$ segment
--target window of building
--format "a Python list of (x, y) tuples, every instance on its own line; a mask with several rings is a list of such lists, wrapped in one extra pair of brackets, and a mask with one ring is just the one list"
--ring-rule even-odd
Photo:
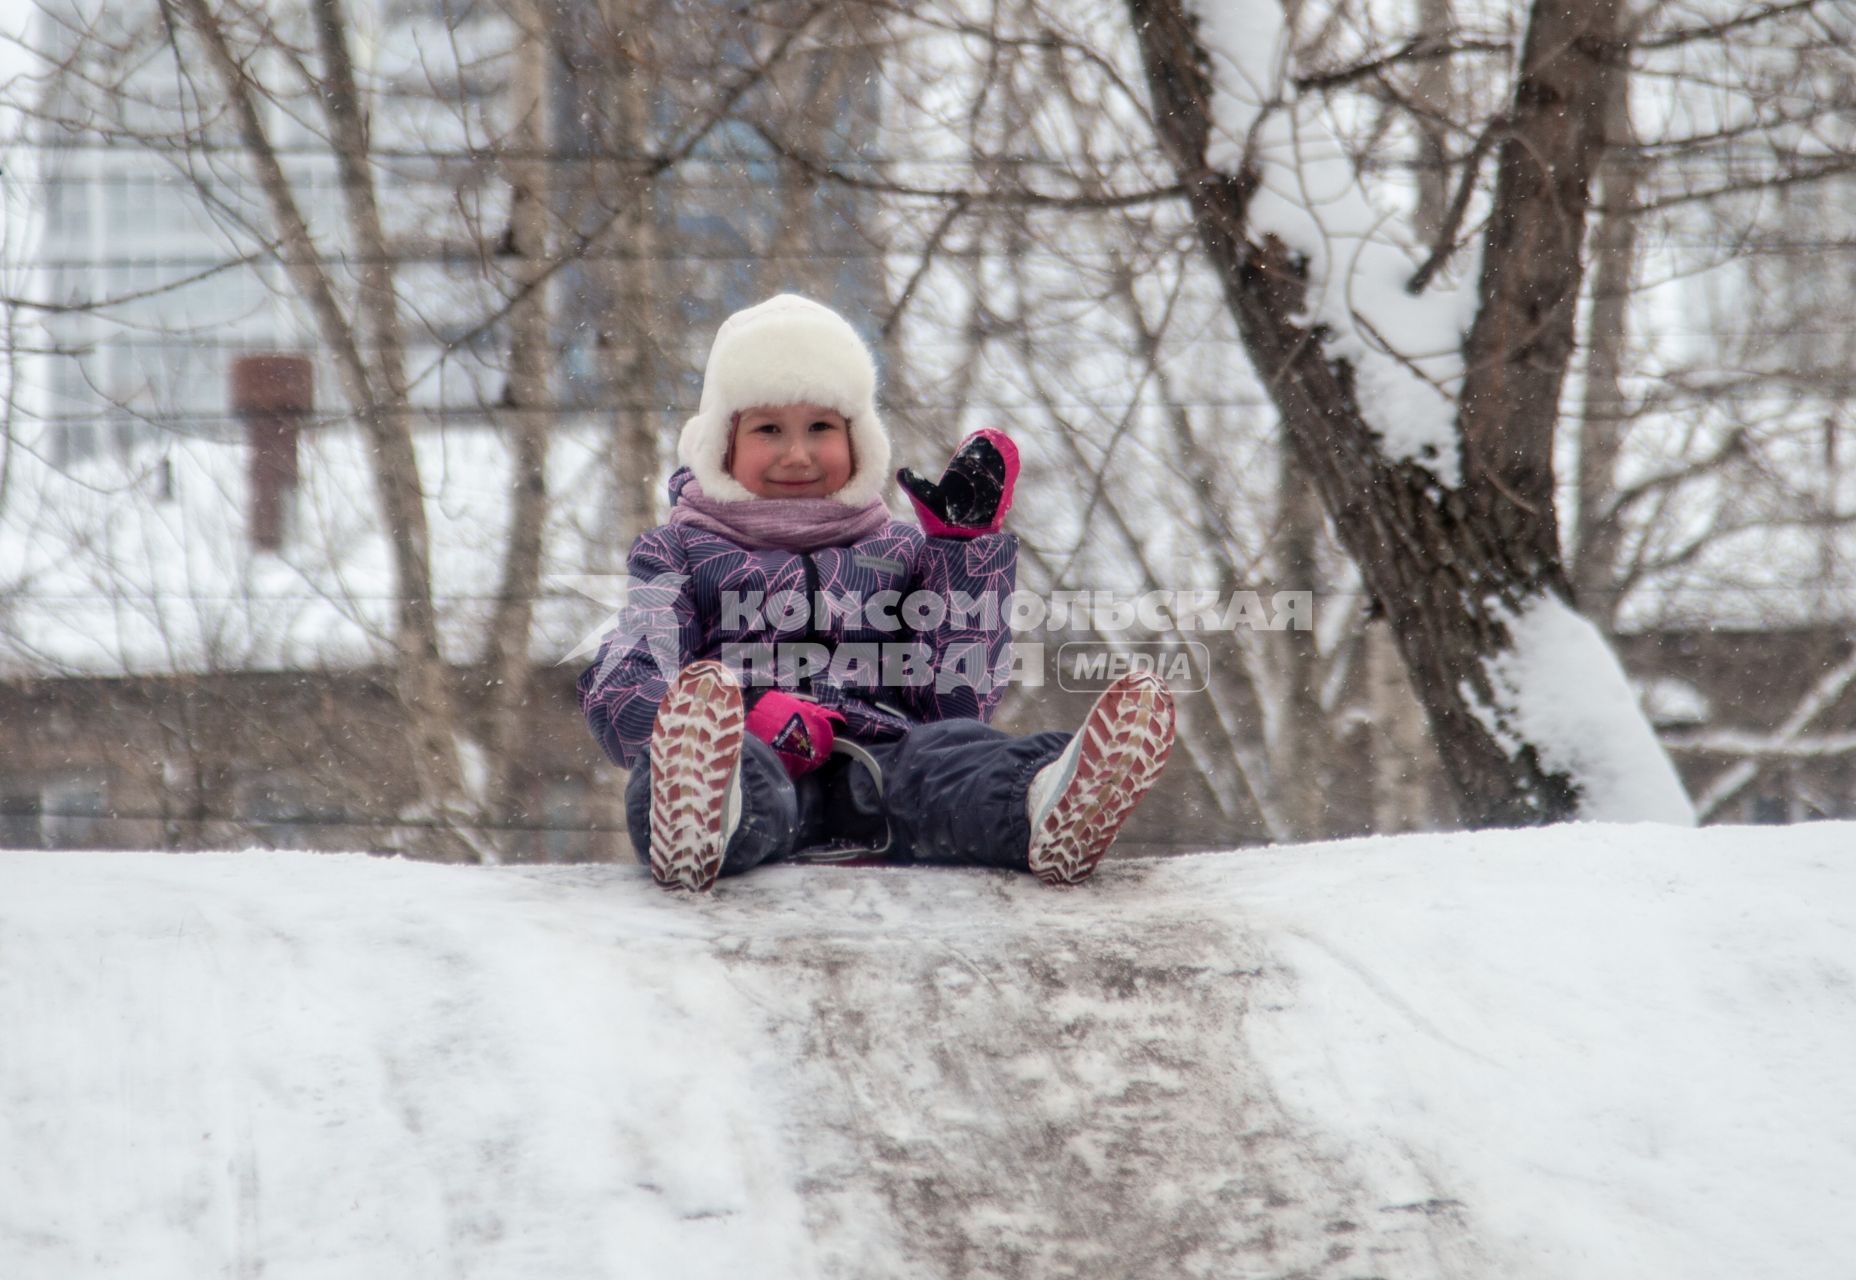
[(57, 204), (50, 221), (54, 234), (66, 243), (65, 253), (81, 253), (85, 251), (82, 245), (74, 242), (87, 241), (90, 236), (92, 185), (84, 181), (71, 181), (60, 179), (50, 185)]
[(9, 780), (0, 784), (0, 849), (37, 849), (43, 847), (42, 821), (42, 801), (38, 788)]
[(541, 797), (542, 839), (542, 855), (548, 862), (564, 862), (584, 860), (588, 851), (588, 837), (585, 812), (586, 786), (583, 780), (575, 778), (551, 779), (543, 785)]
[(118, 244), (135, 234), (140, 228), (142, 211), (136, 207), (136, 196), (127, 177), (121, 174), (112, 174), (104, 181), (105, 223), (111, 242)]
[(282, 774), (268, 773), (244, 780), (239, 786), (235, 807), (251, 828), (254, 842), (270, 849), (310, 849), (323, 847), (346, 816), (332, 801), (325, 790), (303, 779)]
[(95, 454), (98, 448), (96, 428), (89, 422), (80, 421), (63, 424), (52, 435), (52, 460), (54, 466), (64, 468)]
[(82, 411), (91, 401), (91, 390), (76, 357), (60, 357), (54, 367), (52, 377), (53, 400), (52, 413), (56, 416), (63, 416)]
[(1780, 782), (1771, 784), (1765, 789), (1753, 795), (1748, 803), (1747, 816), (1750, 823), (1760, 825), (1779, 825), (1793, 821), (1793, 803), (1787, 788)]
[(102, 778), (89, 773), (55, 777), (45, 782), (42, 789), (42, 831), (44, 847), (55, 849), (77, 849), (98, 847), (103, 845), (110, 816), (107, 785)]
[(110, 818), (107, 780), (95, 773), (83, 772), (39, 776), (13, 777), (0, 782), (0, 848), (23, 849), (77, 849), (99, 847), (104, 843)]

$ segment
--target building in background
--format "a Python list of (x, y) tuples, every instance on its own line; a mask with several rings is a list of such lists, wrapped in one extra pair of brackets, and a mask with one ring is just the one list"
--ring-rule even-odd
[[(119, 452), (173, 435), (230, 440), (235, 433), (226, 391), (229, 354), (302, 342), (279, 299), (279, 275), (269, 263), (251, 259), (226, 230), (252, 211), (252, 196), (231, 155), (192, 145), (187, 135), (197, 111), (183, 100), (172, 60), (147, 54), (149, 12), (76, 0), (46, 0), (35, 7), (29, 39), (44, 59), (67, 70), (46, 80), (38, 118), (30, 122), (29, 179), (39, 196), (29, 226), (32, 293), (62, 308), (45, 314), (35, 355), (20, 368), (21, 401), (30, 411), (21, 424), (57, 462), (75, 462), (109, 448)], [(314, 156), (294, 156), (302, 186), (314, 190)]]

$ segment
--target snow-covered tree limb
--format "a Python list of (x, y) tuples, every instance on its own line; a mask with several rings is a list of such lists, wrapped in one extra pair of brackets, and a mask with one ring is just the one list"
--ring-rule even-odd
[(1697, 801), (1697, 809), (1704, 818), (1715, 815), (1758, 778), (1762, 770), (1762, 758), (1789, 753), (1780, 748), (1800, 744), (1812, 723), (1844, 697), (1856, 679), (1856, 652), (1818, 678), (1782, 722), (1747, 759), (1735, 763), (1710, 782)]
[[(1533, 6), (1497, 154), (1492, 206), (1477, 262), (1460, 264), (1456, 287), (1410, 294), (1414, 252), (1394, 239), (1315, 113), (1293, 93), (1283, 17), (1273, 0), (1231, 4), (1128, 0), (1152, 94), (1152, 125), (1189, 194), (1201, 243), (1300, 462), (1393, 629), (1467, 819), (1515, 825), (1595, 813), (1612, 780), (1579, 775), (1581, 766), (1608, 767), (1576, 744), (1528, 735), (1578, 730), (1571, 722), (1529, 717), (1553, 691), (1519, 687), (1512, 625), (1542, 601), (1570, 596), (1559, 550), (1551, 449), (1561, 387), (1570, 359), (1593, 172), (1604, 145), (1603, 108), (1620, 65), (1617, 0), (1540, 0)], [(1634, 774), (1660, 780), (1648, 812), (1679, 821), (1693, 818), (1646, 724), (1631, 740), (1653, 758)]]

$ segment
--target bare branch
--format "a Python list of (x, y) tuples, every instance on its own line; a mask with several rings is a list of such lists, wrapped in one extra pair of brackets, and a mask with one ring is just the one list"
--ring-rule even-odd
[(1415, 295), (1423, 292), (1430, 282), (1459, 248), (1458, 234), (1479, 179), (1482, 160), (1507, 127), (1506, 119), (1497, 118), (1482, 133), (1463, 162), (1463, 169), (1458, 186), (1436, 238), (1431, 254), (1406, 283), (1406, 291)]
[(1803, 14), (1828, 6), (1821, 0), (1786, 0), (1786, 2), (1765, 5), (1729, 19), (1666, 31), (1649, 38), (1635, 41), (1634, 48), (1658, 50), (1701, 41), (1717, 41), (1733, 32), (1795, 14)]
[(764, 126), (756, 125), (757, 131), (779, 155), (813, 177), (833, 182), (851, 189), (966, 207), (982, 205), (1073, 211), (1122, 209), (1174, 200), (1187, 192), (1182, 183), (1130, 192), (1060, 195), (1037, 192), (1022, 188), (1006, 189), (983, 188), (979, 189), (926, 187), (889, 179), (859, 176), (838, 165), (815, 158)]
[(1503, 40), (1441, 40), (1430, 34), (1423, 34), (1412, 38), (1399, 48), (1359, 63), (1336, 69), (1300, 74), (1289, 81), (1298, 90), (1320, 92), (1348, 86), (1364, 79), (1379, 77), (1393, 68), (1471, 54), (1512, 56), (1513, 43)]

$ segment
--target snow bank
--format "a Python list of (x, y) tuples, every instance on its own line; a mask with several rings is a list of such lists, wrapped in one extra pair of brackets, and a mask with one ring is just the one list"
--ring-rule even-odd
[(1064, 893), (998, 873), (775, 868), (727, 883), (708, 901), (660, 894), (636, 868), (462, 868), (318, 855), (0, 854), (0, 1273), (10, 1277), (874, 1276), (1236, 1275), (1829, 1277), (1856, 1255), (1856, 1099), (1845, 1082), (1856, 1033), (1856, 825), (1764, 829), (1577, 826), (1535, 832), (1379, 839), (1262, 853), (1109, 864), (1090, 888)]
[(1252, 1048), (1283, 1083), (1285, 1104), (1340, 1139), (1349, 1167), (1371, 1170), (1384, 1202), (1455, 1199), (1498, 1265), (1483, 1274), (1536, 1277), (1827, 1277), (1846, 1274), (1856, 1250), (1856, 1097), (1846, 1083), (1856, 1024), (1856, 824), (1679, 832), (1649, 825), (1577, 826), (1517, 836), (1461, 835), (1334, 846), (1254, 879), (1247, 918), (1295, 978), (1295, 999), (1252, 1031)]

